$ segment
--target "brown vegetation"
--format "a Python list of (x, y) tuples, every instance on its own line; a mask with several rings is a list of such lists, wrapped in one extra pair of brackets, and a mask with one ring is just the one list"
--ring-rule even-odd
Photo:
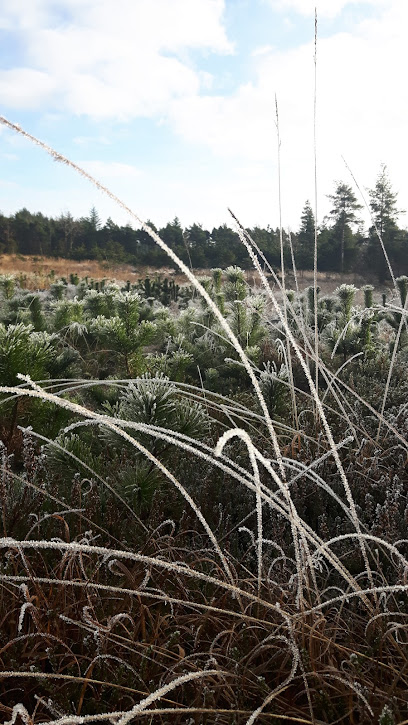
[(133, 283), (147, 276), (153, 277), (157, 275), (172, 276), (177, 283), (184, 283), (185, 276), (168, 268), (157, 269), (149, 266), (141, 266), (137, 268), (129, 264), (116, 264), (112, 262), (92, 260), (85, 260), (81, 261), (54, 257), (4, 254), (0, 256), (0, 274), (15, 274), (19, 279), (22, 287), (29, 289), (47, 289), (55, 279), (63, 277), (69, 279), (70, 274), (76, 274), (80, 277), (98, 280), (105, 279), (114, 279), (125, 282), (129, 280)]
[[(178, 285), (186, 282), (186, 276), (169, 267), (159, 269), (149, 266), (136, 266), (129, 264), (116, 264), (111, 261), (84, 260), (80, 261), (62, 258), (13, 254), (5, 254), (0, 256), (0, 274), (15, 274), (19, 279), (21, 286), (27, 289), (47, 289), (54, 280), (63, 277), (69, 279), (70, 274), (77, 274), (80, 279), (87, 277), (94, 280), (109, 279), (125, 282), (129, 280), (132, 284), (148, 276), (153, 278), (157, 276), (171, 276)], [(337, 287), (344, 283), (353, 284), (360, 287), (369, 281), (357, 274), (342, 274), (334, 272), (318, 272), (317, 279), (322, 295), (331, 295)], [(303, 270), (298, 273), (298, 281), (301, 291), (313, 284), (313, 270)], [(259, 284), (259, 274), (254, 270), (248, 270), (245, 274), (248, 282), (252, 284)], [(295, 281), (289, 270), (286, 274), (286, 289), (295, 288)], [(200, 269), (195, 271), (198, 277), (210, 275), (210, 269)], [(377, 286), (379, 292), (384, 289)], [(357, 295), (357, 301), (361, 301)]]

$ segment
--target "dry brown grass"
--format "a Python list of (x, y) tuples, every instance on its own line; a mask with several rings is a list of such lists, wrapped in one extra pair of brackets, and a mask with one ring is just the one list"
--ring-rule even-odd
[(64, 277), (68, 279), (70, 274), (76, 274), (81, 278), (87, 277), (91, 279), (100, 280), (106, 278), (125, 282), (129, 280), (133, 283), (147, 276), (153, 277), (156, 275), (171, 276), (178, 284), (186, 282), (184, 275), (179, 273), (175, 274), (171, 268), (164, 268), (158, 269), (148, 266), (140, 266), (136, 268), (129, 264), (115, 264), (111, 262), (100, 262), (96, 260), (86, 260), (80, 261), (60, 258), (14, 254), (5, 254), (0, 256), (0, 274), (13, 274), (20, 278), (21, 286), (30, 289), (47, 289), (54, 279)]
[[(317, 283), (320, 288), (322, 295), (332, 295), (337, 288), (342, 284), (354, 284), (358, 289), (369, 282), (373, 285), (378, 292), (382, 292), (386, 285), (379, 286), (377, 280), (366, 278), (356, 273), (340, 273), (328, 271), (329, 272), (317, 272)], [(313, 285), (313, 270), (298, 270), (298, 281), (300, 290), (304, 290), (307, 287)], [(295, 285), (293, 276), (290, 270), (286, 272), (286, 286), (294, 289)], [(355, 300), (362, 303), (363, 296), (361, 294), (361, 299)]]
[[(148, 276), (153, 278), (157, 275), (171, 276), (178, 285), (187, 283), (186, 276), (169, 267), (157, 268), (145, 265), (136, 267), (130, 264), (116, 264), (112, 262), (92, 260), (85, 260), (81, 261), (61, 258), (15, 254), (5, 254), (0, 256), (0, 274), (14, 274), (19, 277), (21, 286), (28, 289), (47, 289), (54, 279), (64, 277), (69, 279), (70, 274), (77, 274), (81, 279), (86, 277), (96, 280), (100, 280), (106, 278), (124, 282), (129, 281), (133, 283)], [(344, 283), (353, 284), (361, 288), (368, 280), (359, 275), (351, 273), (343, 274), (332, 272), (318, 272), (317, 279), (323, 296), (332, 294), (337, 287)], [(298, 275), (299, 286), (301, 290), (313, 284), (313, 270), (299, 270)], [(251, 269), (246, 272), (246, 279), (251, 284), (260, 285), (259, 274)], [(194, 271), (199, 278), (203, 276), (210, 276), (211, 269), (199, 269)], [(286, 284), (287, 288), (294, 288), (294, 280), (288, 271)], [(378, 293), (383, 292), (383, 287), (379, 288), (374, 281)], [(357, 294), (356, 303), (362, 301)]]

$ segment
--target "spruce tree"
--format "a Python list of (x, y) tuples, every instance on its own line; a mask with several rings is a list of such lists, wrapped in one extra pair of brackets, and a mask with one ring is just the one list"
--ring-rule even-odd
[(312, 208), (309, 200), (306, 200), (301, 217), (301, 224), (298, 236), (297, 252), (296, 257), (297, 264), (300, 269), (312, 269), (314, 262), (314, 248), (315, 226), (315, 220)]
[(340, 270), (343, 274), (345, 267), (345, 251), (347, 246), (349, 251), (352, 251), (354, 246), (352, 231), (350, 225), (360, 222), (356, 213), (363, 207), (357, 201), (356, 197), (351, 187), (343, 182), (338, 182), (334, 194), (327, 196), (334, 203), (329, 215), (334, 219), (334, 230), (336, 241), (338, 240), (340, 248)]
[(401, 239), (401, 234), (397, 224), (398, 215), (402, 212), (397, 207), (397, 194), (393, 192), (386, 166), (383, 162), (374, 187), (369, 190), (371, 212), (374, 222), (369, 231), (368, 258), (370, 265), (374, 267), (380, 281), (384, 281), (387, 275), (387, 264), (378, 239), (379, 235), (390, 258), (398, 262), (399, 250), (399, 243)]

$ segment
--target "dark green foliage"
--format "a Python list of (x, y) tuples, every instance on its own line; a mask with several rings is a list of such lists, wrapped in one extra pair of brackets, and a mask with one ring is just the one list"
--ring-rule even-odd
[(0, 275), (0, 288), (2, 291), (4, 297), (7, 301), (12, 298), (15, 290), (15, 278), (11, 275)]
[[(117, 404), (113, 408), (108, 404), (104, 407), (117, 418), (173, 430), (193, 438), (202, 436), (208, 431), (208, 422), (204, 409), (200, 404), (189, 401), (181, 397), (175, 385), (166, 376), (159, 376), (155, 378), (145, 375), (134, 383), (130, 383), (125, 392), (121, 395)], [(142, 434), (141, 438), (147, 445), (152, 437)]]
[[(76, 220), (68, 212), (55, 219), (23, 209), (10, 217), (0, 216), (0, 252), (58, 256), (75, 259), (92, 259), (160, 268), (168, 265), (168, 258), (144, 230), (134, 230), (130, 225), (119, 226), (109, 218), (103, 225), (96, 210), (92, 209), (88, 217)], [(343, 182), (338, 182), (334, 194), (328, 196), (334, 204), (330, 215), (332, 225), (326, 219), (318, 231), (318, 270), (346, 271), (355, 268), (365, 271), (368, 267), (382, 279), (387, 278), (388, 270), (374, 226), (370, 227), (368, 234), (354, 230), (360, 206), (351, 187)], [(183, 229), (177, 217), (159, 230), (152, 223), (148, 223), (187, 265), (195, 269), (238, 265), (244, 269), (251, 268), (252, 263), (236, 232), (225, 224), (207, 231), (199, 223)], [(407, 257), (408, 232), (399, 228), (397, 222), (396, 194), (392, 190), (384, 164), (374, 187), (370, 192), (370, 204), (374, 218), (394, 268), (400, 274), (408, 274)], [(313, 268), (315, 225), (314, 215), (309, 200), (302, 209), (299, 232), (291, 236), (297, 265), (300, 270)], [(247, 230), (259, 250), (276, 269), (280, 268), (280, 229), (256, 227)], [(165, 304), (177, 298), (176, 284), (173, 289), (161, 290), (160, 300)], [(283, 230), (284, 256), (286, 265), (290, 268), (291, 262), (287, 233)], [(78, 284), (77, 275), (70, 273), (70, 284)], [(149, 286), (145, 296), (158, 298), (158, 288), (150, 295)]]
[(27, 299), (29, 303), (29, 308), (31, 317), (31, 321), (35, 330), (40, 331), (45, 330), (46, 326), (46, 321), (44, 316), (40, 297), (37, 295), (29, 295)]
[(301, 215), (301, 225), (297, 237), (297, 241), (295, 253), (296, 264), (299, 269), (313, 269), (314, 261), (315, 227), (315, 220), (312, 208), (309, 201), (306, 202)]
[(367, 262), (370, 267), (378, 276), (379, 281), (383, 281), (390, 276), (389, 270), (378, 238), (378, 234), (384, 245), (393, 268), (402, 271), (406, 254), (406, 246), (407, 242), (406, 235), (397, 225), (397, 220), (401, 211), (397, 209), (397, 194), (393, 192), (386, 165), (382, 163), (374, 188), (369, 190), (370, 200), (370, 207), (374, 223), (370, 228), (367, 249)]
[(274, 419), (285, 415), (288, 409), (290, 393), (287, 385), (284, 384), (288, 382), (288, 372), (285, 366), (281, 365), (279, 369), (274, 361), (268, 361), (260, 375), (260, 386), (268, 407), (269, 412)]
[(371, 308), (373, 305), (373, 295), (374, 287), (371, 285), (366, 285), (361, 289), (363, 289), (364, 297), (364, 303), (366, 308)]
[(155, 299), (159, 300), (162, 304), (167, 306), (172, 302), (177, 302), (179, 297), (180, 287), (173, 279), (169, 280), (166, 276), (163, 280), (161, 275), (157, 275), (153, 280), (148, 277), (138, 283), (138, 287), (143, 293), (146, 299), (151, 303)]
[(28, 374), (34, 380), (44, 379), (57, 356), (58, 336), (43, 332), (35, 332), (33, 326), (21, 323), (7, 327), (0, 323), (0, 378), (3, 385), (15, 385), (17, 381), (16, 374), (21, 373)]
[(396, 281), (400, 295), (401, 307), (404, 308), (406, 304), (406, 302), (408, 291), (408, 276), (404, 275), (397, 278)]
[(332, 228), (332, 239), (335, 247), (339, 248), (340, 258), (339, 271), (343, 273), (346, 269), (350, 269), (351, 263), (353, 262), (355, 254), (355, 240), (352, 234), (351, 225), (358, 223), (357, 212), (363, 207), (357, 201), (356, 197), (351, 187), (343, 182), (338, 182), (334, 194), (328, 196), (333, 205), (330, 215), (333, 219), (334, 225)]

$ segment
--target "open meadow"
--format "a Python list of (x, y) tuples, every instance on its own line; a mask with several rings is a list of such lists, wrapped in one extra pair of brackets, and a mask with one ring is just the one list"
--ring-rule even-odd
[[(21, 287), (31, 290), (46, 290), (57, 279), (63, 278), (69, 281), (71, 274), (83, 279), (99, 281), (103, 280), (121, 283), (129, 281), (133, 284), (148, 277), (152, 279), (170, 277), (178, 284), (182, 285), (188, 282), (186, 275), (173, 267), (160, 267), (119, 263), (115, 264), (111, 261), (83, 260), (16, 254), (1, 254), (0, 259), (0, 275), (13, 275), (18, 280)], [(392, 282), (379, 283), (372, 274), (365, 278), (357, 273), (341, 273), (333, 271), (317, 272), (317, 282), (323, 295), (331, 294), (342, 284), (353, 284), (359, 289), (367, 283), (372, 283), (376, 293), (381, 294), (385, 291), (391, 291)], [(312, 270), (298, 270), (298, 284), (301, 291), (313, 284), (314, 275)], [(255, 287), (261, 287), (261, 278), (256, 270), (250, 269), (244, 271), (247, 283)], [(195, 275), (199, 278), (211, 276), (211, 268), (194, 269)], [(286, 273), (287, 287), (295, 287), (295, 278), (290, 268)], [(357, 300), (362, 303), (363, 293), (357, 292)], [(278, 286), (275, 291), (280, 294)]]
[(179, 284), (186, 281), (185, 275), (177, 274), (169, 268), (157, 268), (146, 265), (136, 267), (130, 264), (116, 264), (110, 261), (102, 262), (95, 260), (85, 260), (81, 261), (62, 258), (15, 254), (2, 254), (0, 258), (0, 275), (11, 274), (17, 277), (24, 288), (32, 290), (39, 289), (48, 289), (54, 280), (62, 278), (69, 280), (71, 274), (76, 275), (81, 279), (86, 277), (96, 281), (104, 279), (122, 283), (129, 280), (133, 283), (148, 276), (153, 277), (157, 275), (165, 276), (172, 275)]

